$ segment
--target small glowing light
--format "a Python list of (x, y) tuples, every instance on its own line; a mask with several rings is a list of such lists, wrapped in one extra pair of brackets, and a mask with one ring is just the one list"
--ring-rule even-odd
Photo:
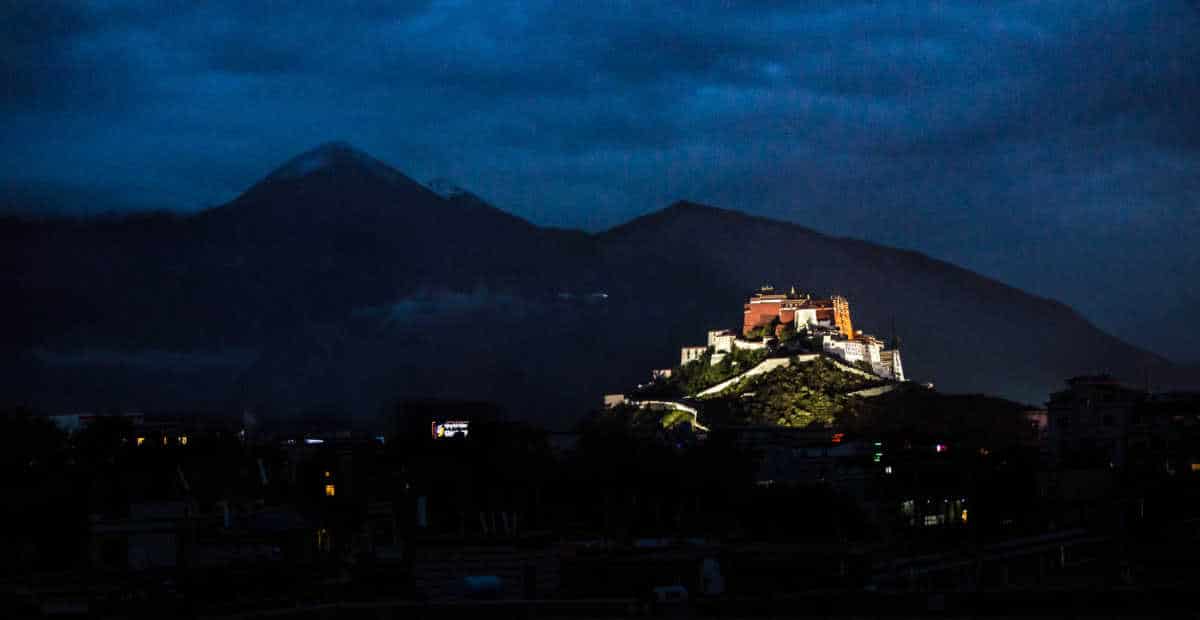
[(310, 445), (318, 445), (324, 443), (324, 439), (310, 438), (305, 438), (304, 443)]
[(324, 478), (328, 479), (331, 478), (331, 472), (329, 471), (324, 471), (323, 474)]
[(1200, 472), (1200, 463), (1191, 463), (1190, 466), (1190, 470), (1193, 472)]
[(961, 522), (965, 524), (966, 523), (968, 522), (968, 510), (964, 508), (961, 512)]
[(167, 447), (168, 443), (168, 438), (165, 434), (161, 439), (162, 439), (162, 445)]
[(832, 435), (832, 443), (838, 444), (842, 442), (844, 438), (844, 433), (839, 432)]
[(944, 444), (939, 443), (935, 445), (935, 450), (937, 453), (941, 453), (947, 451), (947, 446)]
[(334, 484), (326, 484), (324, 488), (325, 496), (328, 497), (334, 497), (336, 493), (336, 489)]
[(145, 438), (140, 436), (136, 438), (136, 445), (139, 446), (143, 445), (145, 441)]
[(884, 472), (889, 475), (894, 473), (893, 472), (893, 467), (889, 465), (890, 466), (886, 466)]
[(181, 446), (186, 446), (188, 443), (188, 437), (185, 435), (181, 435), (179, 438), (179, 442)]

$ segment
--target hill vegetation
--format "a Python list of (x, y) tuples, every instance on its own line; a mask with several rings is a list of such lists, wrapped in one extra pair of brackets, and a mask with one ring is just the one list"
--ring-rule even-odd
[(658, 379), (634, 392), (635, 397), (641, 399), (677, 399), (687, 397), (731, 378), (754, 367), (767, 357), (766, 350), (745, 350), (737, 349), (727, 354), (716, 364), (711, 363), (714, 352), (710, 349), (698, 359), (690, 363), (673, 368), (670, 377)]
[(830, 427), (853, 409), (853, 402), (859, 398), (848, 395), (855, 391), (883, 384), (885, 380), (868, 378), (845, 370), (828, 358), (821, 357), (808, 362), (791, 364), (757, 376), (746, 378), (716, 395), (702, 401), (704, 418), (707, 423), (770, 425), (793, 427)]

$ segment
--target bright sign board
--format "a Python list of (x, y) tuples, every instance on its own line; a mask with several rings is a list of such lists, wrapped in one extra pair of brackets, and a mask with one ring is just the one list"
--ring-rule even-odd
[(465, 421), (434, 421), (432, 424), (432, 435), (434, 439), (465, 438), (469, 435), (469, 423)]

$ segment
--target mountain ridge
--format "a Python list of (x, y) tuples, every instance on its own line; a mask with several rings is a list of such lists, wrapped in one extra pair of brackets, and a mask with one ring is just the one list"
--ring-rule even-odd
[[(723, 221), (733, 220), (750, 223), (787, 227), (802, 234), (855, 245), (872, 252), (883, 252), (903, 256), (915, 262), (940, 269), (953, 271), (992, 287), (1000, 287), (1058, 310), (1069, 312), (1077, 319), (1087, 323), (1098, 331), (1103, 331), (1072, 306), (1060, 300), (1035, 294), (943, 259), (936, 258), (918, 250), (894, 247), (858, 238), (826, 234), (801, 224), (714, 206), (694, 201), (681, 200), (661, 209), (637, 217), (598, 234), (599, 237), (618, 237), (627, 232), (638, 230), (645, 226), (661, 226), (671, 224), (673, 220), (682, 217), (707, 217)], [(1187, 364), (1147, 351), (1146, 353), (1166, 362), (1187, 366)], [(1136, 348), (1140, 347), (1109, 334), (1115, 339)]]
[[(206, 391), (237, 407), (253, 401), (283, 411), (329, 402), (346, 411), (370, 411), (396, 396), (454, 395), (496, 400), (531, 417), (580, 414), (603, 391), (637, 383), (646, 369), (666, 366), (681, 346), (703, 340), (704, 329), (739, 325), (742, 298), (765, 281), (850, 297), (856, 323), (878, 333), (897, 323), (910, 376), (934, 381), (952, 391), (985, 392), (1036, 403), (1070, 375), (1111, 368), (1128, 381), (1147, 373), (1194, 382), (1196, 371), (1123, 342), (1097, 328), (1064, 303), (1033, 295), (923, 253), (825, 234), (797, 224), (683, 200), (600, 233), (540, 227), (497, 208), (467, 191), (448, 199), (345, 143), (327, 143), (288, 160), (231, 202), (196, 214), (162, 218), (31, 223), (0, 220), (0, 287), (20, 302), (1, 309), (4, 340), (15, 364), (0, 397), (59, 407), (76, 406), (56, 393), (73, 393), (81, 399), (98, 384), (84, 368), (65, 369), (29, 353), (40, 349), (203, 350), (237, 347), (262, 351), (251, 367), (209, 377)], [(126, 388), (109, 373), (100, 392), (122, 402), (141, 402), (147, 379), (129, 379)], [(200, 379), (178, 372), (163, 384), (176, 404), (193, 402)], [(106, 357), (60, 355), (56, 360)]]

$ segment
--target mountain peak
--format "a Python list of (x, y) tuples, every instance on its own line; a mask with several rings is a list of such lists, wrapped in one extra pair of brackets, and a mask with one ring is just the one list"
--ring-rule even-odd
[(619, 237), (639, 231), (651, 230), (658, 234), (666, 227), (680, 225), (695, 225), (718, 226), (744, 222), (751, 222), (761, 219), (744, 213), (685, 200), (679, 200), (662, 209), (640, 216), (606, 231), (601, 234), (610, 237)]
[(696, 212), (719, 213), (726, 213), (730, 211), (716, 207), (686, 200), (680, 200), (671, 204), (661, 211), (665, 213), (678, 212)]
[(349, 168), (363, 170), (382, 178), (394, 182), (400, 181), (413, 182), (400, 172), (383, 162), (362, 151), (345, 141), (330, 141), (322, 144), (291, 159), (270, 174), (266, 180), (275, 181), (300, 179), (323, 170), (338, 168)]

